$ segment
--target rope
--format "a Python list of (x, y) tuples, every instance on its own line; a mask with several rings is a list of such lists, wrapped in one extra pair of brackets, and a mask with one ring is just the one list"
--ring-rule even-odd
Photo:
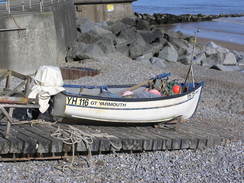
[(24, 121), (14, 122), (13, 125), (17, 125), (30, 124), (32, 126), (35, 124), (40, 124), (53, 126), (54, 125), (58, 122), (57, 121), (55, 122), (47, 122), (43, 120), (37, 119), (38, 120)]
[[(112, 138), (116, 138), (116, 137), (112, 135), (108, 135), (107, 133), (102, 133), (96, 134), (85, 132), (81, 130), (70, 125), (69, 124), (68, 128), (61, 128), (59, 125), (55, 132), (51, 134), (51, 136), (59, 140), (62, 140), (64, 144), (72, 145), (72, 159), (70, 165), (66, 165), (59, 167), (56, 168), (64, 172), (67, 168), (73, 171), (74, 170), (80, 169), (74, 166), (75, 150), (75, 145), (82, 142), (84, 143), (87, 149), (88, 153), (88, 159), (86, 160), (88, 165), (88, 167), (93, 167), (92, 156), (91, 150), (91, 146), (93, 142), (93, 138), (97, 137), (98, 138), (108, 138), (108, 139)], [(110, 141), (111, 146), (115, 148), (116, 149), (121, 149), (121, 147), (118, 147), (116, 146)]]
[(108, 139), (111, 146), (113, 152), (121, 150), (122, 146), (122, 144), (118, 145), (115, 145), (111, 140), (112, 137), (114, 139), (118, 137), (111, 135), (110, 135), (106, 133), (93, 133), (85, 132), (81, 130), (70, 125), (68, 125), (68, 128), (57, 126), (57, 122), (48, 122), (41, 120), (34, 120), (30, 121), (25, 121), (12, 123), (15, 125), (30, 124), (32, 127), (35, 123), (36, 124), (50, 125), (58, 128), (51, 135), (51, 137), (55, 138), (62, 141), (64, 144), (71, 145), (72, 147), (72, 157), (71, 162), (69, 165), (65, 165), (61, 166), (60, 165), (56, 166), (57, 169), (63, 171), (63, 173), (66, 169), (70, 169), (72, 171), (77, 170), (81, 170), (81, 168), (77, 168), (75, 165), (75, 145), (79, 143), (83, 142), (88, 152), (88, 157), (87, 159), (83, 158), (87, 163), (88, 167), (93, 167), (92, 157), (91, 148), (92, 143), (93, 145), (94, 138), (104, 138)]

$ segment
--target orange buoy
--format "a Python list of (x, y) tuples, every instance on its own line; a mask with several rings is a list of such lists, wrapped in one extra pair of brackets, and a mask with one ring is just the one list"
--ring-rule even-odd
[(181, 90), (181, 87), (179, 85), (175, 84), (172, 88), (173, 93), (176, 94), (180, 94)]

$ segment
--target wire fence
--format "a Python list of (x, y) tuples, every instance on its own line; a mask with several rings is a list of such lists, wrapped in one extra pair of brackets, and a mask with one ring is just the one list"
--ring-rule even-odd
[(39, 12), (50, 11), (52, 6), (54, 6), (60, 3), (62, 3), (70, 0), (0, 0), (0, 16), (2, 16), (10, 14), (20, 14), (28, 12)]

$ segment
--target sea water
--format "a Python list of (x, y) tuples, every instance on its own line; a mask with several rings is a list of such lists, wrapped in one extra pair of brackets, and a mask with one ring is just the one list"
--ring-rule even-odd
[(200, 14), (198, 13), (205, 14), (231, 14), (244, 13), (244, 0), (139, 0), (133, 3), (134, 9), (136, 12), (143, 13), (153, 14), (154, 13), (163, 13), (178, 14), (176, 15), (183, 14)]
[[(182, 14), (230, 14), (244, 14), (244, 0), (139, 0), (133, 3), (133, 7), (136, 12), (143, 13), (153, 14), (154, 13), (167, 13), (179, 15)], [(239, 44), (244, 45), (244, 17), (237, 17), (235, 18), (222, 18), (218, 19), (208, 22), (188, 23), (180, 24), (175, 24), (174, 30), (182, 32), (186, 34), (193, 35), (195, 31), (199, 29), (201, 31), (197, 34), (200, 37), (218, 40), (235, 43)]]

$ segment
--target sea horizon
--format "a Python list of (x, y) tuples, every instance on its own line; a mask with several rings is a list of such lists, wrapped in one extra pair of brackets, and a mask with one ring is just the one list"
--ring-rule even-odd
[[(230, 1), (226, 0), (217, 0), (213, 1), (207, 0), (175, 0), (167, 1), (157, 0), (153, 0), (153, 5), (151, 0), (139, 0), (133, 3), (134, 12), (151, 14), (158, 13), (166, 13), (178, 15), (185, 14), (203, 14), (208, 15), (212, 14), (216, 15), (221, 14), (244, 14), (244, 0), (234, 0)], [(237, 17), (233, 18), (222, 18), (211, 21), (201, 22), (186, 23), (174, 24), (173, 29), (175, 31), (180, 31), (185, 34), (194, 35), (194, 32), (199, 29), (200, 31), (198, 34), (199, 37), (216, 40), (239, 44), (244, 46), (244, 17)]]

